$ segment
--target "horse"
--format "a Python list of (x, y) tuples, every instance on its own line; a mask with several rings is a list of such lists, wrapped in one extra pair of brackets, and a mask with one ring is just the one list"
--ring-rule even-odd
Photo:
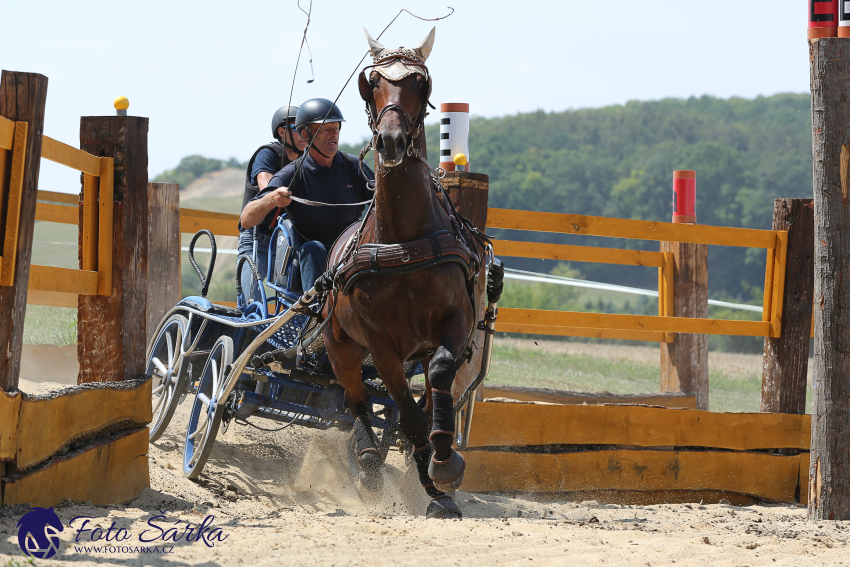
[[(387, 49), (365, 31), (374, 64), (364, 68), (359, 77), (359, 89), (366, 106), (373, 137), (363, 152), (375, 149), (375, 195), (365, 221), (346, 230), (330, 250), (328, 266), (337, 266), (334, 278), (345, 280), (341, 292), (324, 304), (322, 315), (331, 320), (322, 333), (327, 354), (338, 382), (344, 387), (347, 406), (355, 419), (351, 437), (359, 468), (357, 483), (361, 495), (381, 493), (383, 459), (368, 417), (369, 398), (361, 378), (361, 363), (369, 353), (385, 387), (397, 405), (401, 432), (411, 444), (420, 482), (431, 499), (426, 512), (427, 517), (461, 518), (461, 510), (446, 492), (460, 487), (465, 469), (464, 457), (452, 447), (455, 431), (452, 385), (459, 365), (470, 356), (471, 337), (477, 323), (473, 280), (483, 259), (483, 244), (471, 236), (475, 228), (454, 209), (428, 166), (423, 122), (430, 102), (431, 78), (425, 63), (432, 49), (435, 29), (415, 48)], [(426, 373), (426, 403), (416, 401), (410, 390), (403, 367), (406, 361), (420, 361)]]

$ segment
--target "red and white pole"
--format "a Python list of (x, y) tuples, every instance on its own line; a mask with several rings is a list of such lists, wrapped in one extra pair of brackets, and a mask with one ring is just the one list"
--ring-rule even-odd
[(850, 37), (850, 0), (838, 0), (838, 37)]
[(696, 224), (696, 213), (695, 209), (696, 195), (696, 172), (693, 170), (674, 170), (673, 175), (673, 208), (672, 223), (679, 223)]
[(827, 37), (836, 37), (838, 34), (839, 12), (838, 6), (840, 1), (843, 11), (844, 0), (808, 0), (808, 30), (807, 35), (808, 39)]

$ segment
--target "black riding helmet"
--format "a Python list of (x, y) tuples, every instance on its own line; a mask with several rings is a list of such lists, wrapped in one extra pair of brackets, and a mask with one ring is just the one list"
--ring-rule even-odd
[(272, 132), (274, 137), (280, 141), (277, 130), (281, 126), (286, 126), (288, 121), (295, 119), (297, 113), (300, 108), (297, 106), (282, 106), (274, 114), (272, 120)]
[(297, 131), (301, 132), (307, 124), (315, 124), (339, 122), (346, 122), (339, 108), (330, 100), (319, 98), (315, 98), (302, 103), (298, 109), (295, 121)]

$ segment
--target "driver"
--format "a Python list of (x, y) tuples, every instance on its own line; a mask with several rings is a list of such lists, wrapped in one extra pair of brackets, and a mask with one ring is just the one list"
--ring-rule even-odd
[[(370, 200), (373, 194), (367, 185), (368, 181), (374, 180), (374, 173), (365, 163), (361, 165), (357, 157), (338, 150), (341, 123), (345, 121), (339, 108), (329, 100), (319, 98), (306, 101), (299, 108), (295, 119), (296, 130), (304, 139), (312, 142), (307, 153), (275, 174), (266, 187), (244, 207), (240, 220), (242, 228), (258, 227), (258, 231), (271, 235), (281, 210), (288, 212), (303, 243), (298, 252), (301, 275), (302, 290), (309, 290), (324, 271), (328, 252), (341, 233), (361, 216), (365, 206), (316, 206), (292, 201), (291, 196), (322, 203), (335, 204), (359, 203)], [(266, 259), (262, 258), (258, 249), (258, 260), (265, 265)]]

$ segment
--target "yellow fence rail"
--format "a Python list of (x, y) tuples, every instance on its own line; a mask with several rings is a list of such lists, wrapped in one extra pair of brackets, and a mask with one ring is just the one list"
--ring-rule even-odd
[(767, 257), (762, 321), (702, 319), (671, 317), (675, 289), (673, 289), (673, 257), (671, 253), (649, 252), (604, 248), (495, 240), (493, 249), (497, 255), (506, 256), (658, 267), (659, 275), (659, 316), (626, 315), (501, 308), (497, 330), (505, 332), (610, 338), (659, 342), (671, 342), (673, 333), (687, 333), (780, 337), (787, 245), (787, 232), (654, 222), (567, 214), (535, 212), (490, 208), (488, 212), (488, 228), (647, 240), (743, 247), (766, 248)]
[[(112, 275), (114, 163), (111, 157), (98, 157), (43, 135), (41, 157), (79, 171), (83, 174), (82, 202), (77, 195), (44, 191), (38, 191), (35, 220), (74, 225), (80, 225), (80, 209), (83, 217), (81, 239), (82, 265), (80, 270), (37, 265), (31, 265), (28, 286), (28, 299), (29, 303), (68, 306), (76, 306), (76, 295), (112, 295)], [(10, 187), (9, 214), (4, 239), (0, 285), (11, 285), (15, 258), (22, 180), (15, 175), (23, 169), (23, 156), (18, 149), (20, 137), (21, 153), (26, 134), (26, 123), (14, 123), (0, 116), (0, 172), (5, 167), (6, 153), (11, 152), (13, 182)], [(4, 198), (0, 186), (0, 203)]]
[[(0, 206), (7, 202), (5, 227), (0, 242), (2, 246), (0, 258), (0, 285), (5, 286), (13, 285), (17, 253), (17, 244), (20, 221), (20, 213), (28, 126), (28, 122), (16, 122), (0, 116), (0, 173), (5, 174), (8, 166), (10, 170), (10, 180), (8, 186), (0, 178)], [(9, 194), (5, 195), (6, 188)]]

